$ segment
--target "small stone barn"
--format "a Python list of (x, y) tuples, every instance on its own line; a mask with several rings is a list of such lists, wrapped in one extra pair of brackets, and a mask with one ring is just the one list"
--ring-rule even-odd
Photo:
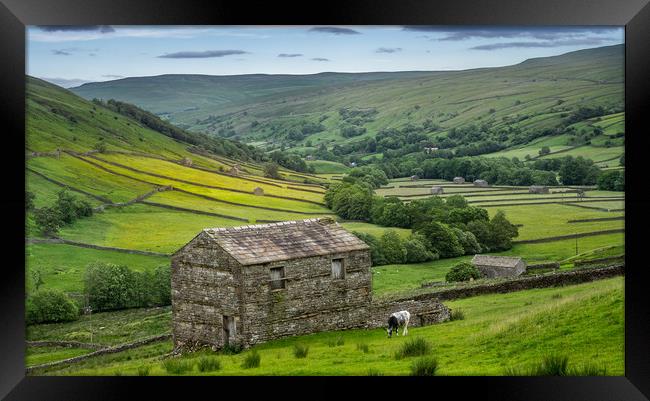
[(476, 266), (481, 273), (487, 278), (519, 276), (526, 271), (526, 264), (521, 257), (494, 256), (488, 255), (475, 255), (472, 260), (472, 264)]
[(442, 186), (433, 186), (432, 188), (431, 186), (430, 192), (431, 194), (436, 195), (443, 194), (444, 192), (444, 190)]
[(237, 164), (235, 164), (228, 170), (228, 174), (235, 176), (236, 176), (240, 175), (241, 171), (241, 167)]
[(488, 182), (484, 180), (478, 179), (473, 182), (475, 186), (480, 187), (488, 187)]
[(253, 191), (254, 195), (263, 196), (264, 194), (264, 190), (260, 187), (255, 187)]
[(419, 179), (420, 178), (416, 175), (412, 175), (410, 178), (411, 181), (415, 181)]
[(273, 339), (324, 331), (357, 328), (373, 328), (385, 326), (390, 313), (407, 308), (412, 313), (411, 325), (416, 326), (444, 321), (449, 318), (450, 310), (435, 298), (419, 300), (407, 299), (373, 302), (370, 250), (367, 245), (330, 218), (321, 218), (237, 227), (205, 229), (172, 256), (171, 267), (172, 307), (172, 332), (175, 349), (185, 350), (207, 345), (217, 349), (229, 344), (237, 344), (247, 347)]
[(465, 179), (462, 177), (454, 177), (453, 180), (454, 183), (457, 184), (461, 184), (465, 183)]
[(549, 194), (549, 188), (546, 186), (542, 186), (534, 185), (529, 187), (529, 193), (540, 194)]

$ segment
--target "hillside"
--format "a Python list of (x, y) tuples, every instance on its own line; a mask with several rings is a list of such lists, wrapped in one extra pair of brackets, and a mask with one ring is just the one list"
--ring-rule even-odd
[[(568, 122), (580, 108), (598, 109), (596, 117), (623, 112), (623, 44), (567, 53), (559, 56), (531, 59), (513, 66), (455, 71), (348, 74), (328, 73), (309, 75), (258, 75), (224, 76), (169, 75), (131, 78), (83, 85), (71, 90), (86, 98), (113, 98), (134, 103), (190, 130), (209, 132), (271, 149), (283, 147), (326, 159), (321, 143), (336, 156), (362, 157), (368, 154), (403, 149), (411, 145), (420, 150), (423, 144), (456, 150), (478, 144), (483, 145), (482, 154), (520, 146), (540, 138), (561, 134), (574, 121)], [(412, 142), (392, 143), (389, 139), (372, 141), (382, 131), (414, 134)], [(453, 129), (465, 129), (474, 134), (454, 138), (449, 135)], [(559, 146), (571, 146), (566, 140)]]

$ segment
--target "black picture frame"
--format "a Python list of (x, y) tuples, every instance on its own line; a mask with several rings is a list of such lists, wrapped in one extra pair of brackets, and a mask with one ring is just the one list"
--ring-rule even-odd
[[(221, 397), (224, 387), (233, 378), (200, 378), (56, 377), (26, 377), (24, 361), (25, 334), (24, 317), (24, 211), (24, 153), (17, 148), (24, 146), (25, 62), (25, 25), (221, 25), (578, 25), (625, 25), (625, 42), (626, 182), (626, 217), (625, 336), (625, 377), (434, 377), (427, 381), (403, 378), (404, 383), (390, 383), (400, 378), (366, 378), (362, 385), (347, 379), (333, 386), (330, 378), (305, 378), (310, 391), (293, 396), (330, 395), (338, 397), (353, 390), (368, 397), (414, 397), (419, 387), (435, 396), (445, 389), (451, 389), (454, 398), (475, 397), (527, 400), (647, 400), (650, 396), (650, 351), (649, 338), (650, 304), (644, 250), (650, 198), (645, 190), (644, 160), (649, 148), (650, 131), (646, 109), (650, 104), (650, 7), (647, 0), (548, 0), (544, 1), (524, 0), (451, 0), (439, 1), (395, 0), (380, 2), (369, 0), (290, 3), (258, 1), (50, 0), (0, 0), (0, 105), (2, 141), (6, 149), (0, 160), (4, 190), (0, 200), (5, 235), (3, 241), (3, 276), (0, 280), (0, 334), (0, 396), (10, 400), (60, 399), (64, 400), (125, 399), (137, 397), (137, 390), (146, 390), (149, 398), (177, 398), (190, 399), (206, 389)], [(232, 388), (244, 395), (258, 387), (263, 394), (271, 383), (263, 378), (239, 378)], [(274, 378), (284, 390), (295, 383)], [(338, 384), (353, 384), (344, 391)], [(278, 394), (285, 398), (287, 390)]]

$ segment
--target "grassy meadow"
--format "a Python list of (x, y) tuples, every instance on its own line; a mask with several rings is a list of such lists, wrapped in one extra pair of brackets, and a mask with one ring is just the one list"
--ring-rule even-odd
[[(508, 369), (539, 363), (545, 355), (560, 354), (568, 356), (570, 365), (579, 368), (586, 366), (605, 367), (607, 375), (624, 375), (623, 278), (614, 278), (573, 286), (528, 290), (505, 294), (486, 295), (446, 302), (451, 309), (463, 311), (464, 319), (424, 327), (410, 328), (408, 336), (388, 339), (384, 329), (326, 332), (277, 340), (259, 345), (241, 354), (230, 355), (205, 351), (184, 356), (174, 365), (185, 365), (178, 369), (168, 371), (161, 357), (172, 350), (171, 341), (165, 341), (40, 372), (49, 375), (138, 375), (146, 371), (147, 375), (365, 375), (378, 373), (384, 375), (409, 375), (412, 365), (419, 357), (395, 358), (396, 354), (406, 341), (422, 338), (432, 346), (428, 355), (438, 359), (438, 375), (508, 375)], [(99, 342), (109, 344), (115, 341), (115, 334), (110, 332), (113, 323), (133, 320), (125, 314), (133, 314), (135, 326), (142, 338), (152, 335), (167, 325), (171, 315), (163, 308), (145, 315), (138, 311), (101, 313), (72, 324), (54, 326), (49, 330), (27, 332), (30, 339), (52, 336), (80, 338), (93, 327)], [(221, 369), (201, 372), (198, 367), (201, 358), (218, 358)], [(261, 357), (259, 367), (246, 369), (241, 364), (254, 351)], [(296, 358), (293, 353), (296, 346), (308, 347), (306, 358)], [(133, 338), (133, 330), (128, 330), (120, 339)]]

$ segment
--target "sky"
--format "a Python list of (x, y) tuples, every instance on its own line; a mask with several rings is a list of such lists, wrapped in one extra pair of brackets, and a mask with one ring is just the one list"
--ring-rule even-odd
[(88, 82), (113, 80), (127, 77), (172, 74), (232, 75), (261, 73), (270, 74), (311, 74), (323, 72), (428, 71), (454, 70), (511, 65), (531, 58), (557, 55), (577, 50), (624, 43), (624, 28), (612, 26), (555, 27), (459, 26), (140, 26), (96, 25), (92, 26), (29, 26), (27, 30), (27, 74), (66, 87), (73, 87)]

